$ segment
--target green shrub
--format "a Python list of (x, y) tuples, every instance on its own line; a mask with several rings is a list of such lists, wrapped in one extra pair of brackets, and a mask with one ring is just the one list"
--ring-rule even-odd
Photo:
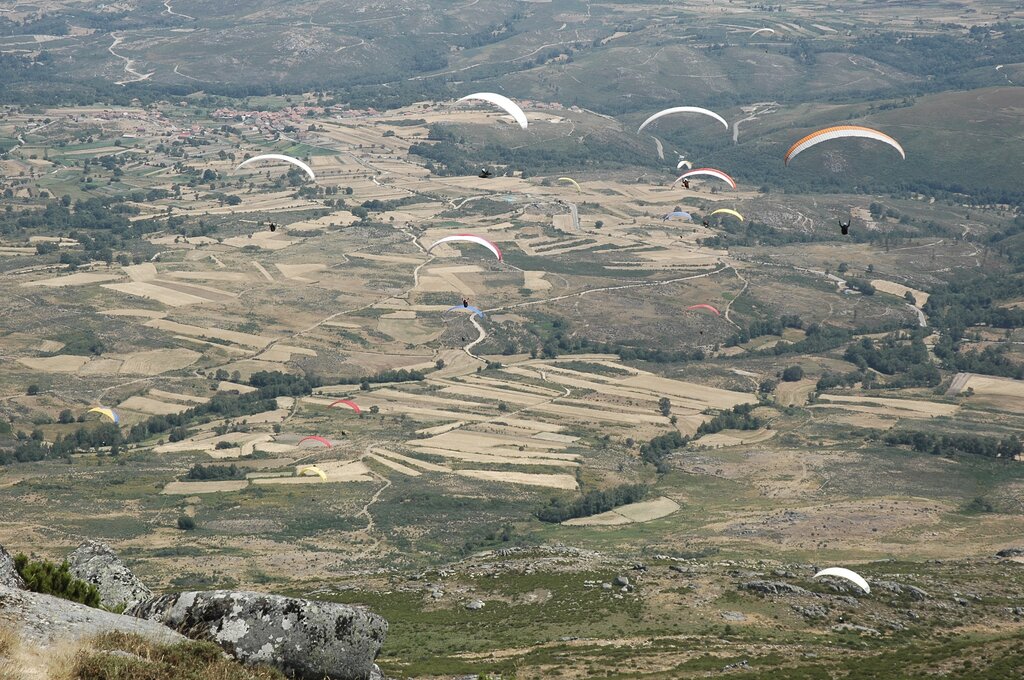
[(64, 561), (60, 565), (46, 560), (31, 562), (26, 555), (19, 553), (15, 558), (15, 567), (25, 582), (28, 589), (34, 592), (42, 593), (81, 603), (91, 607), (100, 607), (100, 593), (96, 586), (74, 577), (70, 574), (68, 562)]

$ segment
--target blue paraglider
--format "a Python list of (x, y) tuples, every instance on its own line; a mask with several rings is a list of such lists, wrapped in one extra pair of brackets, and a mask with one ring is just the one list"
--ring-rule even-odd
[(662, 219), (666, 221), (676, 218), (684, 219), (688, 221), (692, 220), (690, 213), (683, 211), (672, 211), (674, 212), (667, 213)]
[(455, 311), (456, 310), (461, 310), (471, 312), (472, 314), (481, 318), (485, 318), (485, 313), (478, 308), (474, 306), (468, 305), (455, 305), (448, 309), (447, 312)]

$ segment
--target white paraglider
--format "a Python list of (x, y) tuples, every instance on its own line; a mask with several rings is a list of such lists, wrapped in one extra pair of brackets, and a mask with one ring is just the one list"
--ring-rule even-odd
[(429, 252), (438, 245), (451, 242), (466, 242), (478, 244), (486, 248), (492, 252), (499, 261), (503, 259), (502, 254), (497, 245), (490, 241), (481, 237), (470, 234), (458, 234), (442, 238), (431, 245), (426, 251)]
[(682, 106), (665, 109), (654, 114), (644, 121), (637, 130), (638, 134), (651, 123), (665, 116), (683, 113), (696, 113), (711, 117), (722, 123), (724, 127), (728, 130), (728, 124), (726, 120), (718, 114), (710, 110), (704, 108), (688, 106)]
[(814, 579), (824, 576), (832, 576), (842, 578), (852, 582), (862, 589), (865, 593), (870, 594), (870, 588), (866, 580), (856, 573), (846, 568), (834, 567), (821, 570), (813, 576)]
[(526, 116), (522, 109), (514, 102), (509, 98), (499, 94), (486, 92), (472, 93), (457, 100), (460, 102), (471, 100), (478, 100), (488, 102), (501, 108), (511, 115), (521, 128), (525, 130), (528, 126), (528, 121)]
[(263, 161), (273, 160), (286, 162), (296, 166), (305, 172), (311, 180), (315, 181), (316, 177), (314, 172), (309, 165), (300, 160), (290, 156), (282, 154), (263, 154), (248, 159), (239, 164), (235, 169), (236, 171), (250, 164)]

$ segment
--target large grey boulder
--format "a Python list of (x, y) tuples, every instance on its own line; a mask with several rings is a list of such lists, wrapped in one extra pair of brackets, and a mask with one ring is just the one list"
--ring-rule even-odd
[(101, 597), (101, 605), (111, 608), (126, 607), (152, 596), (151, 590), (122, 562), (108, 545), (87, 539), (67, 559), (71, 574), (96, 586), (99, 590)]
[(218, 590), (201, 592), (192, 591), (151, 598), (132, 606), (126, 614), (162, 623), (191, 638), (212, 641), (240, 661), (272, 665), (297, 678), (312, 680), (367, 680), (375, 668), (374, 661), (384, 641), (388, 626), (384, 619), (366, 609), (346, 605), (250, 592)]
[(60, 646), (108, 632), (120, 632), (138, 634), (154, 642), (171, 644), (186, 641), (183, 636), (157, 623), (124, 616), (44, 594), (21, 590), (0, 585), (0, 628), (9, 628), (17, 632), (23, 644), (30, 647), (47, 648), (56, 645)]
[(16, 570), (13, 557), (0, 545), (0, 586), (4, 586), (16, 589), (25, 589), (25, 584), (23, 580)]

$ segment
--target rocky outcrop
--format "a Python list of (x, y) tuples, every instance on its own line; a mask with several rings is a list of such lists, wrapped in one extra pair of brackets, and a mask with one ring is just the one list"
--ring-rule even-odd
[(23, 580), (16, 570), (13, 557), (0, 545), (0, 586), (4, 586), (15, 589), (25, 589), (25, 584)]
[(251, 592), (222, 591), (188, 592), (151, 598), (132, 606), (125, 614), (159, 622), (191, 638), (212, 641), (241, 662), (271, 664), (296, 678), (312, 680), (367, 680), (375, 670), (374, 661), (385, 639), (388, 624), (383, 618), (365, 609), (340, 604), (306, 600)]
[(76, 577), (95, 585), (100, 591), (102, 605), (111, 608), (126, 607), (152, 596), (150, 589), (143, 584), (106, 544), (93, 541), (85, 541), (68, 558), (70, 572)]
[(17, 632), (22, 642), (33, 647), (44, 648), (90, 638), (106, 632), (120, 632), (137, 634), (155, 642), (171, 644), (186, 640), (183, 636), (157, 623), (124, 616), (44, 594), (0, 586), (0, 627), (8, 627)]
[(781, 595), (809, 595), (812, 593), (801, 587), (792, 585), (784, 582), (774, 581), (753, 581), (740, 584), (741, 588), (764, 594)]
[(927, 592), (915, 586), (891, 581), (886, 581), (876, 580), (871, 584), (875, 589), (887, 591), (899, 595), (906, 595), (912, 599), (918, 601), (922, 601), (927, 600), (929, 596)]

